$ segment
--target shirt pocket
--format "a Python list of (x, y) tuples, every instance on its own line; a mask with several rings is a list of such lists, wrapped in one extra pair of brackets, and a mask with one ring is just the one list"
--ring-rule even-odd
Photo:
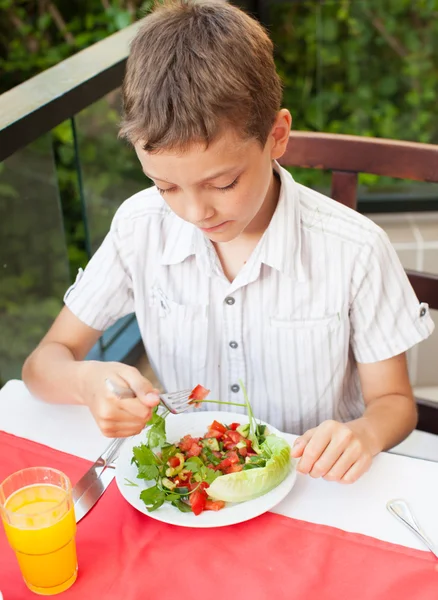
[(311, 331), (317, 332), (332, 331), (341, 325), (341, 312), (333, 315), (307, 319), (291, 319), (287, 317), (275, 316), (271, 316), (270, 321), (271, 327), (286, 330)]
[(204, 369), (207, 361), (208, 315), (208, 304), (181, 304), (170, 298), (158, 286), (151, 289), (149, 305), (151, 320), (151, 341), (165, 361), (171, 361), (180, 368), (186, 365), (187, 369)]
[(302, 422), (304, 430), (314, 426), (323, 420), (332, 417), (336, 400), (342, 392), (342, 387), (348, 360), (349, 338), (349, 323), (348, 314), (341, 313), (318, 316), (314, 318), (298, 319), (280, 315), (270, 316), (266, 339), (267, 345), (266, 360), (269, 364), (269, 372), (281, 380), (281, 387), (290, 397), (290, 406), (288, 410), (292, 411), (295, 420)]

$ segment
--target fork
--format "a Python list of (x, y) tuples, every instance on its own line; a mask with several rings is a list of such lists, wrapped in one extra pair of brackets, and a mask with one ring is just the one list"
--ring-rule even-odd
[[(170, 393), (158, 394), (161, 402), (167, 410), (173, 414), (177, 414), (182, 413), (192, 407), (190, 395), (193, 390), (189, 389)], [(128, 387), (120, 386), (116, 384), (110, 379), (106, 379), (105, 382), (109, 391), (121, 399), (126, 398), (135, 398), (136, 394)]]

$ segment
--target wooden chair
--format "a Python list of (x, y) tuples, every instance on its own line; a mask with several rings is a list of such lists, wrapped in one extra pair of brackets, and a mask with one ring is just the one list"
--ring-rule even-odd
[[(431, 182), (438, 182), (438, 145), (434, 145), (356, 136), (295, 131), (291, 133), (286, 152), (280, 161), (283, 166), (291, 166), (322, 169), (332, 171), (331, 197), (351, 208), (356, 209), (358, 173), (367, 173), (404, 179)], [(408, 277), (420, 301), (429, 303), (430, 308), (438, 309), (438, 275), (407, 270)], [(419, 417), (417, 429), (438, 435), (438, 405), (432, 401), (417, 398)]]

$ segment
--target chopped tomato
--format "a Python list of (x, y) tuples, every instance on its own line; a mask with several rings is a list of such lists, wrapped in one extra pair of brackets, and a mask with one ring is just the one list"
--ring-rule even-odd
[(206, 507), (207, 495), (204, 489), (198, 488), (189, 496), (189, 500), (193, 513), (197, 515), (201, 514)]
[(218, 422), (215, 420), (209, 427), (208, 429), (211, 430), (215, 430), (220, 432), (223, 434), (227, 431), (226, 427), (222, 424)]
[(168, 463), (171, 466), (169, 467), (175, 468), (181, 465), (180, 460), (178, 457), (174, 456), (169, 458)]
[(227, 457), (230, 461), (232, 465), (233, 464), (239, 463), (239, 458), (238, 454), (234, 451), (231, 451), (227, 452)]
[(216, 511), (220, 510), (225, 507), (225, 502), (223, 501), (217, 501), (207, 500), (205, 506), (205, 510), (211, 510)]
[(243, 465), (239, 464), (232, 464), (232, 465), (228, 467), (225, 471), (225, 474), (228, 474), (242, 471), (243, 469)]
[(186, 435), (181, 439), (179, 443), (179, 447), (183, 452), (187, 452), (191, 447), (195, 440), (189, 435)]
[(228, 458), (226, 458), (220, 462), (216, 467), (215, 470), (220, 470), (222, 471), (231, 466), (231, 460)]
[(223, 433), (215, 429), (210, 429), (204, 437), (207, 438), (213, 438), (220, 439), (223, 437)]
[(198, 443), (197, 442), (193, 442), (190, 448), (186, 453), (187, 457), (199, 456), (201, 454), (202, 450)]
[(189, 398), (189, 400), (201, 401), (205, 399), (211, 391), (200, 385), (198, 384), (191, 392)]
[(231, 430), (227, 430), (223, 437), (224, 447), (226, 450), (233, 449), (236, 445), (236, 444), (245, 439), (241, 434), (236, 431)]
[(231, 425), (229, 427), (230, 430), (235, 430), (241, 425), (238, 423), (231, 423)]
[(227, 438), (228, 438), (234, 442), (237, 443), (241, 441), (243, 436), (238, 432), (236, 431), (228, 430), (226, 433)]
[(245, 457), (247, 456), (248, 451), (246, 447), (244, 448), (239, 448), (238, 451), (240, 455), (240, 456)]

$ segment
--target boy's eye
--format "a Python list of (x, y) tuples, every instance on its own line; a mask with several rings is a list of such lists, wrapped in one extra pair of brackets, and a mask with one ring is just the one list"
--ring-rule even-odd
[(170, 192), (174, 191), (175, 188), (171, 188), (165, 189), (159, 188), (156, 184), (156, 187), (159, 193), (163, 195)]
[[(232, 183), (226, 186), (222, 187), (216, 187), (217, 190), (224, 192), (228, 191), (232, 189), (237, 185), (239, 178), (238, 176)], [(156, 187), (159, 193), (163, 195), (174, 191), (177, 188), (169, 188), (165, 189), (161, 188), (156, 185)]]
[(239, 178), (238, 176), (232, 183), (224, 187), (217, 187), (216, 189), (224, 192), (228, 191), (232, 189), (237, 185)]

